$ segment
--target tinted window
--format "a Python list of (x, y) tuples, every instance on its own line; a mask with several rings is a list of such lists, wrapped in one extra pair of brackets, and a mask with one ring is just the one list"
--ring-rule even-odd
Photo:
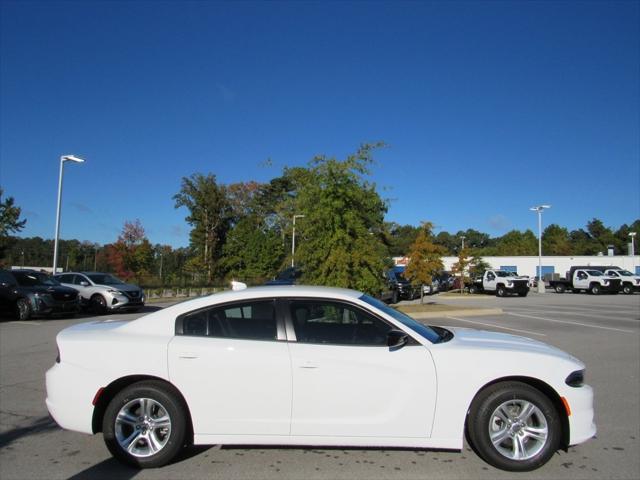
[(273, 301), (259, 301), (257, 302), (240, 303), (200, 310), (186, 314), (182, 318), (184, 335), (205, 336), (254, 340), (277, 340), (277, 330), (274, 303)]
[(56, 275), (55, 279), (62, 283), (66, 283), (68, 284), (73, 283), (73, 277), (75, 276), (68, 274), (65, 274), (57, 276)]
[(318, 300), (300, 300), (290, 302), (291, 315), (294, 325), (297, 341), (303, 343), (387, 346), (387, 335), (391, 328), (388, 324), (354, 307), (342, 303)]
[(19, 285), (28, 287), (31, 286), (56, 286), (60, 283), (52, 277), (49, 277), (48, 275), (38, 272), (31, 272), (20, 271), (16, 272), (12, 272), (17, 281)]
[(16, 281), (12, 275), (8, 272), (2, 271), (0, 271), (0, 283), (4, 283), (10, 285), (15, 285)]
[(84, 276), (80, 275), (75, 275), (73, 281), (73, 283), (77, 285), (81, 285), (81, 282), (89, 283), (88, 281)]

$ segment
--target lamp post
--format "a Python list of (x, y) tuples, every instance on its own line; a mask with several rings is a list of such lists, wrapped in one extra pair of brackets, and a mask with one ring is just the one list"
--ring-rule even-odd
[(466, 236), (462, 235), (464, 236), (461, 236), (461, 251), (464, 250), (464, 241), (466, 237)]
[(635, 255), (635, 247), (634, 242), (636, 234), (636, 232), (631, 232), (628, 234), (630, 238), (631, 236), (631, 250), (630, 255), (633, 256)]
[(292, 256), (291, 265), (292, 269), (295, 266), (294, 262), (295, 248), (295, 229), (296, 219), (299, 218), (303, 218), (306, 216), (304, 215), (294, 215), (293, 218), (293, 222), (292, 243)]
[(542, 278), (542, 241), (541, 243), (542, 235), (542, 214), (543, 210), (551, 208), (551, 205), (538, 205), (540, 206), (531, 207), (530, 210), (532, 211), (536, 211), (538, 215), (538, 223), (539, 237), (538, 241), (539, 251), (539, 259), (538, 282), (537, 281), (538, 288), (538, 293), (545, 293), (545, 286), (544, 282)]
[(58, 248), (59, 234), (61, 210), (61, 202), (63, 179), (64, 163), (68, 161), (76, 163), (83, 163), (84, 160), (73, 155), (64, 155), (60, 157), (60, 166), (58, 188), (56, 222), (54, 243), (53, 272), (54, 275), (56, 273), (58, 254)]

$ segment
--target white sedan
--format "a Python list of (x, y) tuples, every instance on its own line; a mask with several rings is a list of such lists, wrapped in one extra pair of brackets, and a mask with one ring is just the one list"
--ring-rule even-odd
[(373, 298), (353, 290), (299, 286), (272, 286), (226, 292), (182, 302), (131, 321), (106, 320), (76, 325), (62, 331), (57, 338), (59, 357), (46, 376), (47, 408), (62, 428), (89, 434), (102, 432), (107, 447), (116, 458), (139, 467), (157, 467), (169, 463), (186, 444), (354, 446), (461, 449), (465, 433), (477, 453), (490, 464), (506, 470), (525, 471), (542, 466), (559, 449), (589, 440), (595, 433), (592, 389), (584, 383), (584, 364), (564, 351), (528, 338), (475, 330), (426, 326)]

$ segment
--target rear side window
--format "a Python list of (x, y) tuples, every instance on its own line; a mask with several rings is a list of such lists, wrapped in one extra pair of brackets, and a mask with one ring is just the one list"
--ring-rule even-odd
[(317, 300), (290, 301), (291, 315), (294, 325), (297, 342), (304, 343), (351, 345), (386, 346), (388, 332), (392, 329), (391, 326), (353, 306), (336, 302)]
[(240, 303), (210, 308), (188, 313), (181, 316), (183, 335), (252, 340), (277, 340), (277, 324), (275, 312), (275, 305), (273, 301), (259, 301), (255, 302)]

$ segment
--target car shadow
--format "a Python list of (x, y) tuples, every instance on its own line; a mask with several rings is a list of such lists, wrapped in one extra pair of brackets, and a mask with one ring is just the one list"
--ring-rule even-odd
[(112, 480), (129, 480), (136, 476), (140, 471), (140, 469), (127, 466), (112, 457), (99, 463), (89, 467), (82, 471), (68, 478), (67, 480), (95, 480), (99, 479)]
[(8, 446), (15, 441), (28, 436), (38, 434), (49, 431), (60, 429), (60, 428), (50, 416), (46, 415), (35, 419), (30, 423), (24, 426), (15, 428), (4, 432), (0, 433), (0, 449)]

